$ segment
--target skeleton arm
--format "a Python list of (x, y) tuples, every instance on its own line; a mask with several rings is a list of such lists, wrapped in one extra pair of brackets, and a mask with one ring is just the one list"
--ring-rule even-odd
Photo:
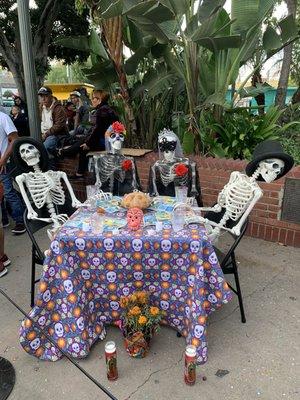
[(70, 194), (72, 202), (72, 207), (78, 208), (79, 207), (83, 206), (83, 204), (77, 199), (75, 195), (72, 187), (67, 177), (66, 173), (61, 171), (57, 171), (61, 178), (65, 183), (68, 190)]
[(247, 209), (244, 213), (236, 226), (235, 226), (230, 230), (231, 232), (232, 233), (237, 236), (240, 235), (240, 230), (257, 201), (261, 198), (263, 194), (262, 190), (258, 187), (254, 190), (254, 195), (252, 200)]
[(156, 180), (156, 170), (157, 162), (155, 163), (151, 166), (151, 172), (152, 178), (151, 176), (152, 182), (152, 192), (154, 192), (149, 194), (151, 195), (158, 196), (159, 194), (157, 189)]
[(53, 220), (50, 218), (39, 218), (37, 212), (33, 209), (25, 189), (24, 182), (26, 182), (26, 174), (22, 174), (16, 177), (16, 182), (18, 183), (21, 193), (23, 199), (26, 205), (28, 211), (27, 218), (29, 219), (33, 219), (40, 220), (46, 222), (50, 222)]

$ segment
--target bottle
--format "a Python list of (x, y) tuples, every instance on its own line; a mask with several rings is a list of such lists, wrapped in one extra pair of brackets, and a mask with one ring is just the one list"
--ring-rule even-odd
[(107, 378), (112, 381), (118, 379), (117, 360), (116, 347), (115, 342), (111, 341), (110, 341), (105, 344), (105, 353), (107, 372)]
[(189, 385), (194, 385), (196, 380), (196, 347), (192, 345), (188, 345), (186, 348), (185, 355), (185, 362), (184, 379), (186, 384)]

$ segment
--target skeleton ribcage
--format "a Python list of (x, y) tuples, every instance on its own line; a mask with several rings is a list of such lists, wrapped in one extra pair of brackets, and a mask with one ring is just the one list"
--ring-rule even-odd
[(179, 162), (169, 163), (165, 163), (160, 161), (156, 164), (158, 168), (163, 185), (166, 187), (172, 182), (176, 179), (178, 185), (183, 186), (187, 186), (188, 180), (188, 174), (185, 175), (180, 177), (176, 176), (174, 170), (178, 164), (185, 164), (188, 168), (189, 164), (189, 163), (185, 161)]
[(253, 197), (253, 182), (252, 186), (247, 176), (245, 180), (241, 174), (236, 180), (232, 181), (225, 185), (223, 189), (218, 198), (218, 202), (222, 207), (226, 208), (226, 212), (230, 219), (235, 221), (239, 219), (246, 209), (249, 203)]
[(105, 182), (113, 175), (114, 179), (118, 180), (119, 182), (123, 182), (125, 178), (125, 172), (121, 168), (121, 162), (126, 158), (121, 155), (102, 155), (96, 158), (94, 156), (95, 162), (95, 171), (98, 176), (98, 180), (103, 184)]
[(27, 174), (25, 179), (26, 185), (29, 191), (35, 206), (39, 209), (43, 207), (47, 199), (48, 194), (49, 195), (49, 199), (53, 204), (61, 205), (65, 203), (65, 196), (62, 185), (60, 181), (60, 177), (56, 173), (55, 171), (49, 171), (44, 173), (40, 172), (33, 173), (31, 172)]

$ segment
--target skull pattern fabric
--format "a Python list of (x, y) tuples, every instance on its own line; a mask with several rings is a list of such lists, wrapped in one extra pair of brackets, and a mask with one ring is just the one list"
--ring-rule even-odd
[[(118, 323), (122, 312), (120, 297), (127, 296), (137, 290), (147, 290), (150, 294), (150, 300), (153, 305), (160, 307), (163, 313), (163, 322), (181, 333), (187, 343), (195, 345), (197, 349), (197, 362), (204, 363), (207, 359), (207, 319), (209, 314), (231, 299), (232, 295), (224, 278), (212, 246), (206, 235), (205, 229), (197, 226), (178, 233), (166, 228), (160, 233), (156, 233), (150, 236), (142, 231), (131, 231), (124, 228), (119, 235), (114, 235), (110, 232), (105, 232), (100, 236), (91, 232), (84, 232), (77, 228), (70, 230), (67, 223), (59, 232), (48, 250), (35, 304), (29, 315), (57, 342), (58, 348), (62, 349), (74, 358), (87, 357), (94, 342), (105, 337), (105, 325)], [(62, 357), (62, 353), (51, 344), (32, 324), (30, 320), (24, 318), (20, 332), (20, 341), (25, 351), (41, 359), (54, 361)], [(79, 209), (71, 218), (71, 222), (83, 220), (92, 212), (86, 209)]]

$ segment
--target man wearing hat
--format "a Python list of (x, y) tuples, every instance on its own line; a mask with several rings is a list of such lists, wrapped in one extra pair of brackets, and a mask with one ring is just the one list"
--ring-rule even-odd
[(89, 114), (89, 107), (83, 103), (83, 102), (81, 98), (81, 93), (76, 90), (70, 93), (70, 99), (74, 106), (75, 106), (76, 112), (74, 127), (74, 131), (79, 130), (79, 129), (76, 128), (81, 128), (80, 131), (83, 131), (81, 132), (75, 132), (75, 134), (79, 134), (84, 133), (84, 125), (88, 124)]
[(68, 134), (68, 130), (66, 122), (66, 115), (65, 110), (61, 103), (53, 97), (51, 87), (44, 86), (39, 89), (38, 94), (40, 98), (41, 110), (41, 128), (42, 138), (50, 159), (53, 159), (55, 154), (59, 138), (63, 136)]

